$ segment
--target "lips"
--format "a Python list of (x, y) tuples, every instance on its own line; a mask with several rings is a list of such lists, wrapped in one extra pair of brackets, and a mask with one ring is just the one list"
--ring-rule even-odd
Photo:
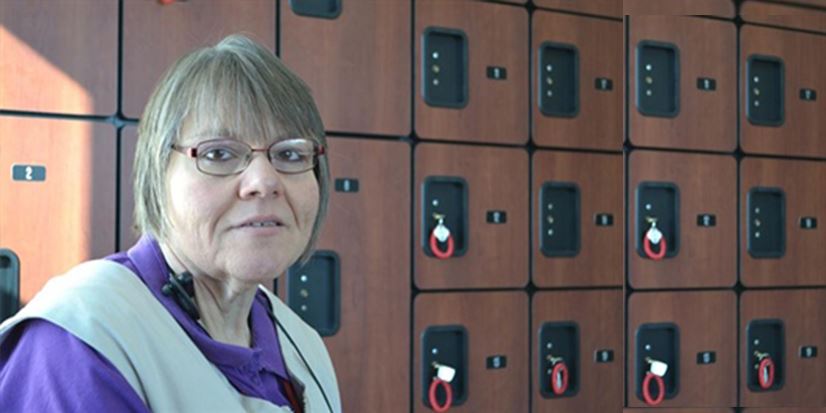
[(257, 216), (245, 220), (239, 224), (232, 227), (236, 229), (247, 228), (264, 228), (283, 227), (284, 225), (282, 220), (275, 216)]

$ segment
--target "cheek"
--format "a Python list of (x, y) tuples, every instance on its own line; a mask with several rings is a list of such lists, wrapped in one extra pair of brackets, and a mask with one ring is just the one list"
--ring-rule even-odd
[(221, 207), (217, 201), (221, 200), (220, 191), (220, 186), (213, 183), (204, 182), (199, 176), (185, 173), (179, 173), (175, 175), (170, 174), (167, 189), (168, 205), (170, 205), (170, 217), (174, 227), (184, 233), (178, 235), (191, 236), (202, 234), (204, 230), (213, 228), (216, 218)]
[(318, 210), (319, 202), (319, 189), (318, 184), (313, 175), (309, 174), (310, 178), (302, 183), (299, 187), (297, 192), (297, 206), (299, 210), (299, 215), (302, 227), (308, 234), (311, 232)]

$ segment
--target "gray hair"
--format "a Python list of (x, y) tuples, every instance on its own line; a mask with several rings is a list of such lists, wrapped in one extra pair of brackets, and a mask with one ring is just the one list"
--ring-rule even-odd
[[(184, 122), (217, 130), (226, 130), (230, 135), (263, 141), (276, 136), (303, 137), (326, 146), (323, 123), (306, 84), (286, 67), (271, 51), (243, 35), (230, 35), (212, 47), (201, 48), (181, 58), (168, 69), (152, 93), (139, 124), (134, 166), (134, 186), (136, 231), (141, 234), (149, 234), (160, 240), (166, 240), (171, 226), (166, 212), (165, 179), (173, 144), (177, 142)], [(321, 156), (314, 171), (319, 187), (319, 207), (309, 242), (298, 261), (304, 263), (311, 255), (325, 217), (329, 195), (329, 166), (326, 156)]]

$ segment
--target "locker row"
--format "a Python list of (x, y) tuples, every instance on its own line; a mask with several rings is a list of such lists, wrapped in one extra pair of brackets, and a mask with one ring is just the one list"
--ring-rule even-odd
[[(826, 336), (823, 330), (826, 290), (746, 291), (739, 299), (731, 291), (634, 293), (629, 297), (627, 331), (622, 332), (622, 291), (610, 290), (537, 292), (530, 301), (524, 292), (422, 293), (415, 298), (413, 308), (412, 375), (405, 374), (409, 361), (402, 351), (387, 348), (406, 337), (406, 314), (388, 313), (382, 321), (392, 325), (395, 316), (398, 336), (389, 335), (379, 343), (364, 343), (364, 333), (346, 323), (360, 323), (361, 305), (348, 300), (347, 294), (357, 290), (341, 290), (341, 301), (329, 300), (325, 288), (330, 267), (311, 262), (308, 267), (293, 269), (280, 284), (282, 296), (293, 309), (324, 335), (340, 375), (339, 383), (399, 383), (412, 378), (414, 412), (448, 408), (458, 411), (552, 411), (556, 412), (613, 411), (627, 401), (627, 407), (813, 407), (826, 405), (822, 389), (826, 375), (826, 365), (819, 360)], [(366, 366), (351, 352), (362, 345), (372, 346)], [(399, 386), (395, 396), (404, 401), (406, 386)], [(364, 371), (385, 373), (365, 378)], [(624, 348), (623, 335), (627, 338), (628, 348)]]
[[(137, 120), (156, 80), (175, 57), (234, 31), (248, 32), (277, 52), (311, 87), (329, 131), (455, 141), (523, 145), (530, 138), (540, 146), (622, 151), (623, 23), (615, 16), (619, 0), (572, 2), (545, 0), (537, 4), (563, 11), (537, 10), (530, 14), (523, 5), (470, 1), (344, 1), (298, 3), (282, 1), (277, 11), (273, 0), (202, 2), (123, 1), (123, 43), (118, 45), (117, 1), (80, 0), (54, 6), (17, 0), (2, 3), (4, 54), (0, 109), (82, 115), (118, 115)], [(818, 139), (822, 126), (824, 80), (819, 69), (826, 38), (821, 34), (746, 24), (739, 32), (732, 20), (662, 15), (635, 15), (628, 17), (628, 139), (634, 146), (729, 152), (740, 146), (746, 153), (826, 158), (826, 144)], [(45, 28), (32, 23), (35, 18), (58, 22)], [(598, 16), (563, 13), (567, 11), (602, 14)], [(729, 0), (718, 0), (726, 9), (734, 6)], [(118, 96), (118, 78), (123, 92)]]
[[(816, 177), (826, 175), (826, 162), (745, 157), (739, 164), (733, 156), (633, 150), (628, 156), (539, 150), (530, 155), (522, 149), (427, 143), (412, 146), (400, 141), (332, 137), (329, 143), (335, 201), (330, 208), (346, 215), (342, 221), (329, 220), (328, 230), (342, 236), (356, 223), (375, 233), (391, 232), (391, 227), (369, 224), (380, 217), (393, 218), (394, 241), (356, 246), (376, 259), (390, 251), (411, 251), (409, 231), (413, 231), (413, 280), (418, 289), (523, 288), (530, 281), (539, 288), (624, 285), (623, 257), (627, 254), (628, 282), (636, 289), (731, 287), (739, 281), (747, 287), (826, 285), (820, 248), (826, 241), (820, 221), (826, 213), (826, 196)], [(133, 245), (131, 172), (136, 133), (134, 125), (122, 129), (119, 143), (112, 125), (82, 121), (0, 116), (0, 167), (12, 173), (0, 182), (0, 204), (8, 213), (0, 217), (0, 245), (4, 258), (20, 262), (21, 299), (25, 302), (52, 276), (83, 260)]]

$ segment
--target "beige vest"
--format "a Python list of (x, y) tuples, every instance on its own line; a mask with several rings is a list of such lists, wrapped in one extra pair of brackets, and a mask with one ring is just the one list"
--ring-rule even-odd
[[(112, 363), (151, 410), (158, 413), (205, 412), (291, 412), (290, 408), (277, 406), (267, 401), (241, 395), (215, 366), (209, 362), (165, 308), (156, 299), (142, 281), (125, 266), (106, 260), (97, 260), (81, 264), (64, 275), (55, 277), (17, 314), (0, 325), (0, 344), (16, 324), (30, 318), (43, 318), (63, 328), (96, 350)], [(322, 340), (315, 331), (306, 324), (275, 296), (262, 287), (271, 301), (274, 315), (299, 347), (309, 366), (305, 364), (283, 330), (279, 328), (278, 337), (288, 373), (303, 395), (304, 410), (308, 413), (329, 413), (319, 386), (323, 387), (335, 413), (341, 413), (340, 397), (333, 366)], [(319, 385), (313, 380), (310, 370), (316, 375)]]

